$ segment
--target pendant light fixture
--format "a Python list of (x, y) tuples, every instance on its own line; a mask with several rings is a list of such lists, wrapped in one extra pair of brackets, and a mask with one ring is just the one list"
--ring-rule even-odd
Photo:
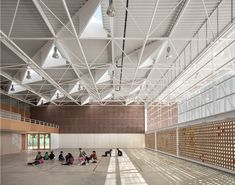
[(59, 58), (58, 51), (57, 47), (55, 45), (54, 50), (52, 57), (56, 59), (58, 59)]
[(109, 0), (109, 5), (107, 9), (106, 14), (110, 17), (114, 17), (116, 14), (116, 12), (114, 8), (113, 1), (114, 0)]
[(172, 58), (171, 51), (171, 47), (169, 45), (167, 48), (167, 52), (166, 59)]
[(31, 79), (32, 77), (31, 78), (31, 73), (29, 69), (27, 72), (26, 79)]
[(12, 85), (10, 91), (15, 91), (14, 85)]

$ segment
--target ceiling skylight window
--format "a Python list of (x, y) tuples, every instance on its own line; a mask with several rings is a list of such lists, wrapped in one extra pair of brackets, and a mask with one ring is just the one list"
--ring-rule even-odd
[(81, 35), (82, 38), (93, 37), (105, 37), (106, 39), (107, 35), (107, 31), (104, 29), (103, 24), (102, 14), (101, 9), (101, 5), (99, 5), (91, 18), (88, 23), (86, 27)]

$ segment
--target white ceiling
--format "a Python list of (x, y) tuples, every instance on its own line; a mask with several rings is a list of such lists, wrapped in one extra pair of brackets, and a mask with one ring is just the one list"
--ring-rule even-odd
[[(15, 97), (33, 105), (39, 105), (49, 102), (58, 105), (72, 104), (82, 105), (93, 102), (104, 105), (114, 102), (124, 105), (134, 101), (139, 102), (150, 103), (160, 97), (166, 97), (162, 95), (173, 79), (167, 79), (169, 72), (177, 70), (176, 64), (181, 54), (191, 39), (198, 38), (198, 31), (204, 24), (206, 20), (210, 23), (207, 27), (207, 34), (216, 33), (217, 26), (212, 22), (215, 10), (219, 5), (220, 19), (229, 19), (228, 13), (231, 9), (230, 0), (129, 0), (114, 0), (114, 7), (117, 15), (113, 18), (108, 17), (106, 13), (109, 1), (107, 0), (8, 0), (1, 0), (1, 92)], [(54, 47), (58, 48), (59, 59), (52, 58)], [(171, 49), (171, 58), (166, 59), (168, 45)], [(26, 73), (29, 69), (32, 79), (26, 79)], [(199, 41), (207, 41), (207, 36)], [(15, 91), (10, 91), (13, 84)], [(171, 95), (169, 100), (175, 100)], [(194, 74), (196, 70), (192, 70), (191, 74)]]

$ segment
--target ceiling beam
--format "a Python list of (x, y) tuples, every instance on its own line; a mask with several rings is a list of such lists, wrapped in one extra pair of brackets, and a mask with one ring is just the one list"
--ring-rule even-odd
[(63, 5), (65, 9), (71, 25), (74, 33), (75, 35), (76, 40), (81, 51), (82, 55), (84, 59), (84, 61), (87, 67), (87, 69), (92, 80), (93, 84), (95, 88), (95, 90), (98, 96), (100, 101), (101, 101), (100, 93), (99, 92), (97, 88), (96, 83), (94, 79), (90, 68), (87, 60), (83, 49), (80, 41), (75, 27), (71, 16), (66, 3), (65, 0), (62, 0)]
[[(173, 25), (170, 29), (169, 34), (167, 38), (170, 40), (172, 36), (175, 31), (175, 30), (181, 19), (183, 14), (184, 14), (184, 12), (186, 9), (190, 1), (191, 0), (185, 0), (184, 4), (183, 4), (181, 9), (178, 15), (174, 24)], [(163, 43), (162, 44), (161, 48), (153, 65), (157, 63), (164, 50), (167, 46), (167, 41), (166, 41)], [(150, 75), (155, 68), (153, 66), (152, 70), (151, 68), (147, 75), (146, 80), (147, 81)], [(138, 94), (139, 95), (143, 88), (141, 88)], [(168, 70), (172, 70), (172, 68), (168, 68)]]
[(8, 37), (10, 37), (13, 27), (15, 20), (18, 9), (20, 1), (21, 0), (17, 0), (17, 4), (16, 7), (12, 21), (11, 25), (9, 30)]
[(139, 58), (136, 69), (135, 70), (134, 76), (132, 82), (127, 98), (127, 100), (128, 100), (132, 90), (133, 84), (134, 86), (134, 81), (135, 81), (138, 69), (141, 62), (145, 47), (146, 43), (147, 43), (150, 32), (152, 27), (156, 12), (157, 12), (157, 10), (159, 3), (160, 0), (157, 0), (155, 4), (154, 9), (152, 13), (151, 20), (149, 25), (148, 30), (143, 43), (142, 48), (140, 53)]
[[(72, 16), (74, 17), (71, 17), (72, 20), (78, 18), (79, 20), (79, 33), (77, 34), (81, 35), (82, 33), (89, 21), (99, 4), (100, 2), (100, 0), (91, 0), (93, 1), (89, 1)], [(63, 26), (56, 35), (57, 37), (56, 41), (57, 41), (63, 40), (67, 38), (62, 39), (64, 38), (63, 33), (65, 33), (67, 31), (73, 35), (76, 36), (68, 27), (70, 26), (71, 22), (70, 20), (65, 24), (54, 14), (44, 2), (40, 0), (40, 1), (48, 10)], [(80, 75), (79, 76), (80, 71), (79, 71), (74, 63), (70, 60), (71, 61), (70, 63), (75, 73), (81, 82), (82, 82), (82, 79)], [(91, 92), (90, 88), (83, 83), (81, 83), (89, 94), (92, 96), (96, 97), (95, 98), (99, 99), (99, 96), (95, 95)], [(64, 54), (67, 55), (67, 58), (70, 58), (68, 57), (71, 53), (72, 52), (67, 52), (65, 47), (64, 44), (59, 44), (61, 43), (57, 42), (57, 45), (60, 45), (61, 48), (63, 48)], [(73, 38), (69, 38), (73, 40), (75, 39)]]
[(73, 101), (77, 104), (79, 103), (67, 92), (57, 83), (43, 70), (40, 66), (25, 53), (21, 48), (10, 39), (0, 30), (0, 32), (5, 39), (1, 41), (10, 49), (19, 57), (27, 64), (31, 67), (41, 76), (49, 82), (57, 89), (67, 97)]
[[(0, 75), (6, 78), (12, 82), (14, 81), (15, 82), (26, 89), (27, 90), (33, 93), (41, 98), (43, 98), (47, 100), (47, 101), (51, 101), (49, 99), (42, 94), (38, 92), (37, 92), (30, 87), (30, 86), (26, 84), (22, 84), (21, 81), (15, 78), (13, 78), (5, 72), (4, 71), (0, 71)], [(52, 103), (56, 105), (57, 104), (52, 101)], [(14, 96), (13, 94), (12, 96)]]

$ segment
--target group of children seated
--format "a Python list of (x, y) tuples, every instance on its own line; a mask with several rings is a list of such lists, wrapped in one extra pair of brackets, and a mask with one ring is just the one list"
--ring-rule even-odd
[[(80, 163), (78, 164), (83, 165), (85, 165), (90, 162), (95, 163), (97, 163), (97, 158), (96, 151), (93, 151), (91, 155), (89, 156), (87, 156), (85, 151), (82, 150), (82, 148), (79, 148), (79, 155), (78, 159)], [(40, 150), (37, 154), (34, 162), (30, 162), (26, 164), (31, 165), (36, 165), (44, 163), (44, 160), (54, 160), (55, 158), (55, 156), (52, 150), (50, 154), (49, 155), (46, 151), (44, 157), (42, 156)], [(58, 156), (58, 160), (64, 163), (61, 164), (64, 165), (72, 165), (74, 161), (74, 158), (72, 154), (70, 153), (68, 153), (64, 158), (63, 153), (63, 151), (60, 151), (60, 155)], [(109, 154), (110, 158), (111, 156), (112, 149), (106, 151), (104, 155), (101, 156), (103, 157), (107, 157)], [(118, 156), (122, 156), (122, 152), (118, 147), (117, 150)]]

